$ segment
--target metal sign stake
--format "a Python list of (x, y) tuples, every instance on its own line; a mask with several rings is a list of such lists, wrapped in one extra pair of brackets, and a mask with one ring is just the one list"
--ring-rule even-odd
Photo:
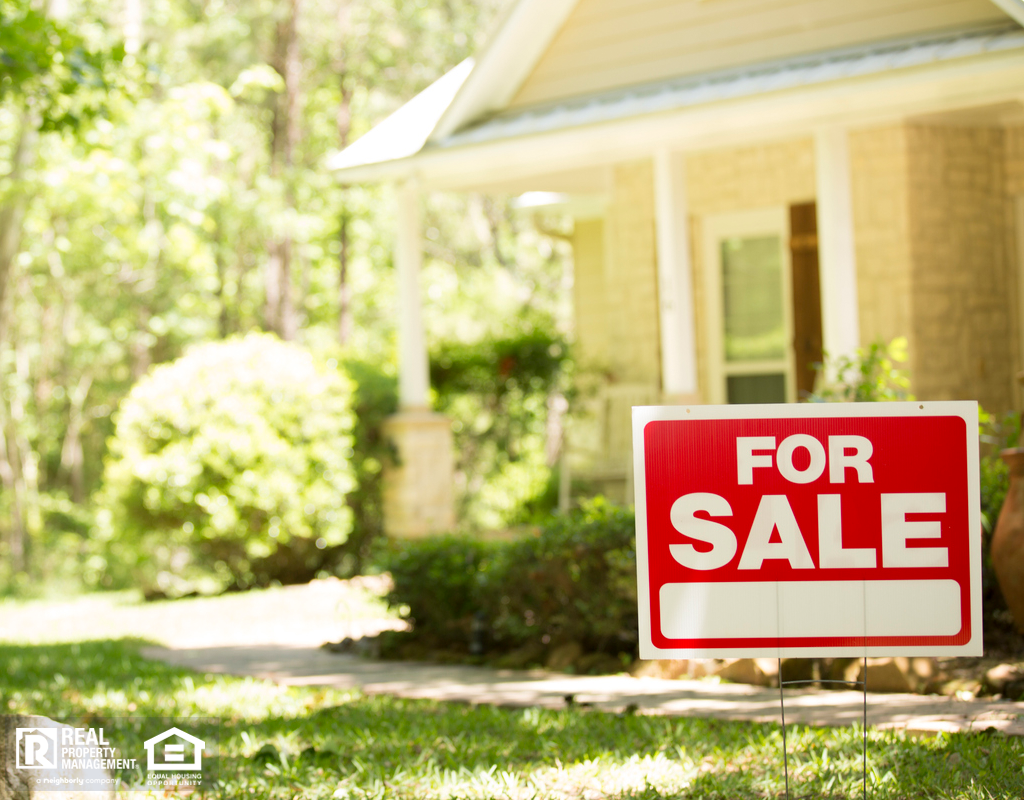
[(861, 687), (863, 695), (862, 730), (862, 792), (864, 800), (867, 798), (867, 768), (866, 764), (867, 748), (867, 691), (866, 687), (867, 671), (867, 656), (863, 656), (863, 678), (859, 681), (833, 680), (802, 680), (786, 681), (782, 680), (782, 671), (781, 656), (777, 659), (778, 665), (782, 736), (782, 744), (784, 763), (784, 775), (786, 795), (787, 800), (790, 798), (788, 771), (788, 756), (786, 740), (786, 724), (783, 686), (818, 684), (831, 684)]

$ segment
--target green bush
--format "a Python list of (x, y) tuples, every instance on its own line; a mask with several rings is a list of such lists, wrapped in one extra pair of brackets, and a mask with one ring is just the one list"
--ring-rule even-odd
[(554, 332), (554, 321), (527, 316), (509, 329), (472, 343), (446, 341), (434, 346), (430, 362), (431, 385), (437, 393), (436, 409), (452, 418), (456, 455), (458, 516), (472, 528), (499, 529), (522, 519), (525, 505), (541, 500), (552, 468), (547, 460), (549, 399), (567, 392), (573, 365), (565, 338)]
[(345, 500), (353, 512), (353, 531), (344, 548), (343, 560), (339, 567), (340, 573), (345, 576), (360, 574), (375, 542), (383, 536), (383, 470), (387, 462), (397, 460), (394, 447), (384, 434), (384, 422), (398, 410), (397, 377), (380, 363), (350, 358), (341, 364), (355, 387), (352, 402), (355, 422), (352, 433), (354, 454), (352, 460), (356, 484)]
[(896, 365), (908, 361), (906, 337), (897, 337), (888, 344), (874, 343), (865, 349), (859, 347), (853, 356), (828, 357), (824, 364), (815, 364), (818, 375), (815, 392), (806, 399), (811, 402), (864, 402), (914, 400), (909, 390), (910, 383), (906, 371)]
[(464, 649), (469, 645), (474, 616), (482, 617), (488, 636), (490, 653), (508, 651), (530, 643), (553, 647), (570, 641), (580, 644), (587, 653), (635, 654), (637, 629), (634, 513), (597, 498), (570, 515), (553, 519), (536, 534), (510, 541), (488, 542), (452, 535), (392, 543), (377, 562), (392, 573), (393, 587), (387, 599), (390, 605), (407, 612), (414, 625), (413, 638), (430, 646)]
[(637, 632), (637, 605), (634, 513), (599, 498), (586, 503), (574, 514), (554, 518), (537, 536), (514, 541), (497, 550), (478, 580), (478, 605), (488, 619), (495, 640), (507, 646), (518, 646), (537, 639), (546, 644), (577, 642), (588, 652), (616, 653), (635, 648)]
[(115, 550), (126, 557), (137, 581), (164, 594), (179, 594), (205, 582), (207, 589), (307, 580), (326, 564), (351, 533), (351, 512), (343, 500), (353, 486), (351, 384), (339, 371), (321, 366), (302, 348), (259, 333), (242, 338), (199, 346), (174, 363), (158, 367), (136, 385), (119, 408), (101, 498), (101, 523)]
[(480, 609), (480, 573), (499, 545), (464, 536), (450, 534), (410, 540), (394, 540), (386, 544), (378, 555), (377, 562), (381, 568), (390, 572), (394, 586), (385, 598), (390, 606), (406, 613), (414, 626), (416, 638), (433, 646), (466, 645), (473, 617)]

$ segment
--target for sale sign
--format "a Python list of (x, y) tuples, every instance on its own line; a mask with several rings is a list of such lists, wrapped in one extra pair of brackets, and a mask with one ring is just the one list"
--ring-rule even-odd
[(980, 578), (981, 558), (977, 404), (972, 402), (636, 407), (633, 412), (640, 633), (642, 658), (761, 656), (982, 655)]

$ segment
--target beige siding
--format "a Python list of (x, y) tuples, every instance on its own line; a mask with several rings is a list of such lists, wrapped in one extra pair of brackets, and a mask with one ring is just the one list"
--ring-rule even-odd
[(928, 127), (911, 125), (868, 130), (850, 135), (861, 337), (864, 346), (905, 335), (909, 342), (911, 389), (920, 400), (977, 399), (988, 410), (1000, 412), (1015, 406), (1012, 383), (1017, 350), (1014, 320), (1016, 287), (1010, 248), (1006, 134), (996, 128)]
[(859, 309), (860, 338), (862, 345), (889, 341), (899, 336), (908, 337), (911, 355), (918, 351), (912, 333), (910, 300), (912, 284), (912, 265), (909, 234), (909, 188), (907, 184), (907, 139), (905, 126), (892, 126), (851, 133), (849, 142)]
[(573, 294), (575, 314), (575, 327), (578, 355), (584, 365), (590, 367), (602, 365), (607, 356), (608, 340), (604, 248), (605, 248), (603, 220), (576, 221), (572, 238), (574, 265), (574, 285)]
[[(1024, 127), (1010, 127), (1004, 131), (1007, 206), (1006, 213), (1006, 245), (1013, 287), (1013, 328), (1015, 332), (1015, 370), (1018, 374), (1024, 371), (1024, 309), (1021, 301), (1024, 288), (1024, 261), (1021, 257), (1024, 243), (1024, 227), (1017, 215), (1017, 203), (1024, 204)], [(1024, 391), (1015, 379), (1012, 394), (1017, 408), (1021, 408), (1024, 403)]]
[(660, 385), (660, 341), (655, 248), (653, 170), (650, 160), (615, 166), (612, 195), (607, 218), (608, 258), (606, 267), (607, 303), (608, 367), (615, 381), (624, 383)]
[(660, 401), (660, 343), (653, 199), (653, 171), (649, 160), (614, 166), (611, 177), (609, 202), (604, 222), (578, 222), (573, 239), (575, 268), (574, 287), (577, 341), (584, 368), (583, 409), (576, 414), (571, 433), (573, 469), (602, 493), (625, 502), (631, 461), (631, 405), (649, 405)]
[(609, 89), (860, 43), (968, 25), (1004, 21), (1008, 18), (987, 0), (741, 0), (581, 0), (512, 101), (511, 108)]
[(1004, 133), (996, 128), (925, 127), (911, 126), (907, 131), (909, 163), (910, 231), (913, 260), (913, 325), (915, 348), (912, 352), (915, 392), (923, 399), (977, 399), (987, 410), (1001, 412), (1014, 406), (1012, 381), (1016, 351), (1012, 317), (1014, 287), (1007, 245), (1007, 208)]
[(1009, 197), (1024, 195), (1024, 127), (1012, 127), (1005, 130), (1005, 147), (1006, 187)]
[(701, 220), (710, 215), (752, 209), (784, 206), (815, 199), (814, 143), (808, 138), (769, 144), (694, 154), (686, 159), (687, 187), (692, 222), (691, 233), (698, 354), (698, 375), (702, 396), (708, 397), (707, 331), (704, 251)]

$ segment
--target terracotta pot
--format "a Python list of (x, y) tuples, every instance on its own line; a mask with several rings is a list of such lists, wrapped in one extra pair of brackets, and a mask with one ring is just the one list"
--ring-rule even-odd
[(1012, 614), (1018, 631), (1024, 633), (1024, 448), (1012, 448), (1001, 451), (1000, 456), (1009, 466), (1009, 487), (991, 542), (990, 551), (994, 570), (1003, 595)]

